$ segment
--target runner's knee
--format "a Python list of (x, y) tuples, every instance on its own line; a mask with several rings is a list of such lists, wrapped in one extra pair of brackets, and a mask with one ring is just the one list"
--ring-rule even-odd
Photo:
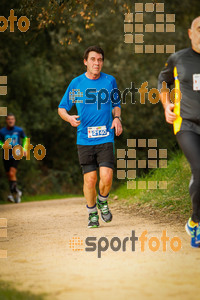
[(8, 173), (8, 177), (11, 178), (15, 176), (16, 175), (16, 171), (12, 169), (10, 169)]
[(113, 179), (112, 172), (103, 172), (100, 177), (101, 180), (104, 185), (108, 185), (112, 183), (112, 177)]
[(87, 176), (84, 177), (84, 184), (89, 188), (94, 188), (96, 184), (97, 180), (97, 178), (96, 174), (90, 174), (90, 176), (88, 172)]

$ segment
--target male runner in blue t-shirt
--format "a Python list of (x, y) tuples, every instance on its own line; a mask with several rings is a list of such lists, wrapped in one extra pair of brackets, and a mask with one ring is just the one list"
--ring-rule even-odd
[[(91, 46), (84, 52), (84, 63), (88, 70), (85, 73), (73, 79), (67, 89), (59, 105), (58, 112), (62, 119), (70, 123), (72, 127), (77, 127), (77, 143), (79, 160), (84, 174), (84, 185), (83, 189), (86, 200), (89, 217), (88, 228), (99, 227), (99, 219), (97, 207), (100, 209), (101, 217), (104, 222), (110, 222), (113, 218), (108, 206), (107, 200), (112, 183), (114, 163), (114, 153), (113, 149), (114, 139), (114, 129), (117, 137), (122, 133), (120, 99), (115, 78), (112, 76), (101, 72), (104, 60), (104, 52), (99, 46)], [(100, 177), (98, 197), (96, 197), (97, 167), (99, 167), (99, 173)], [(78, 114), (76, 115), (67, 114), (75, 103)]]
[[(23, 144), (23, 148), (24, 148), (26, 141), (27, 138), (22, 128), (15, 126), (15, 116), (11, 113), (7, 115), (6, 120), (6, 124), (7, 126), (1, 129), (0, 132), (0, 148), (2, 148), (4, 144), (4, 143), (7, 139), (11, 139), (13, 140), (9, 143), (12, 147), (12, 148), (17, 145)], [(4, 167), (8, 177), (10, 189), (11, 194), (7, 197), (8, 201), (17, 203), (21, 202), (21, 199), (22, 193), (17, 187), (17, 178), (16, 176), (19, 160), (15, 160), (13, 156), (12, 155), (12, 149), (10, 149), (9, 152), (9, 158), (7, 161), (4, 157), (4, 151), (2, 151), (2, 152)], [(25, 152), (24, 150), (24, 154), (25, 156)]]

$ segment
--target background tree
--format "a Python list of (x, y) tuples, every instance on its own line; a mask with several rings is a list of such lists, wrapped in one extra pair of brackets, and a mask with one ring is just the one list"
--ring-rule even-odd
[[(134, 54), (134, 44), (124, 44), (124, 14), (128, 12), (134, 12), (134, 4), (141, 1), (104, 0), (100, 1), (34, 0), (10, 1), (2, 0), (0, 4), (0, 14), (7, 18), (10, 14), (10, 9), (14, 9), (16, 17), (24, 15), (30, 19), (31, 25), (27, 32), (21, 34), (15, 23), (15, 32), (11, 33), (8, 28), (5, 32), (0, 33), (0, 75), (8, 76), (8, 95), (0, 97), (0, 105), (5, 106), (16, 115), (18, 125), (24, 128), (33, 145), (42, 144), (47, 148), (46, 158), (39, 162), (33, 156), (29, 162), (23, 159), (19, 173), (21, 185), (25, 193), (48, 193), (81, 192), (82, 176), (76, 149), (76, 130), (60, 119), (57, 113), (57, 107), (68, 85), (72, 79), (85, 71), (83, 63), (83, 52), (89, 45), (99, 44), (105, 50), (105, 59), (103, 72), (111, 74), (117, 79), (118, 87), (121, 92), (130, 87), (132, 81), (138, 89), (144, 81), (148, 81), (148, 89), (157, 88), (157, 77), (169, 55), (165, 54)], [(142, 105), (139, 101), (139, 94), (135, 93), (136, 104), (131, 103), (130, 95), (127, 96), (126, 104), (122, 104), (122, 114), (124, 131), (122, 136), (116, 139), (115, 148), (125, 148), (127, 138), (157, 138), (159, 142), (159, 147), (168, 148), (169, 158), (177, 147), (171, 126), (166, 124), (161, 104), (152, 105), (146, 98), (146, 104)], [(181, 1), (175, 0), (173, 2), (165, 1), (165, 13), (174, 13), (176, 17), (176, 33), (149, 33), (145, 35), (146, 43), (157, 44), (175, 43), (177, 50), (190, 46), (190, 42), (187, 36), (187, 30), (190, 26), (192, 20), (197, 16), (200, 7), (199, 0)], [(1, 162), (0, 167), (0, 198), (5, 197), (7, 184)], [(155, 13), (144, 14), (146, 23), (155, 23)], [(4, 127), (5, 119), (0, 117), (0, 127)], [(145, 153), (140, 152), (140, 156), (144, 157)], [(115, 185), (121, 183), (115, 179)]]

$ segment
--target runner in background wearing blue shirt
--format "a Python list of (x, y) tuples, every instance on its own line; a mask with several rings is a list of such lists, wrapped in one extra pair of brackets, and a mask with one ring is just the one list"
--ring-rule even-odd
[[(26, 155), (25, 148), (25, 146), (27, 138), (22, 128), (15, 126), (15, 122), (16, 120), (14, 114), (10, 113), (11, 114), (8, 114), (6, 118), (6, 122), (7, 126), (1, 129), (0, 132), (0, 148), (3, 147), (4, 142), (8, 139), (12, 139), (11, 143), (12, 147), (12, 148), (16, 145), (22, 144), (24, 149), (24, 155)], [(20, 160), (15, 160), (12, 155), (12, 149), (10, 149), (9, 152), (9, 158), (8, 160), (4, 159), (4, 151), (2, 151), (2, 155), (3, 159), (4, 167), (8, 177), (11, 195), (8, 195), (8, 201), (17, 203), (21, 202), (21, 200), (22, 192), (18, 189), (17, 184), (17, 176), (16, 178), (17, 168)]]
[[(73, 79), (67, 89), (59, 105), (58, 113), (62, 119), (70, 123), (72, 127), (77, 127), (77, 144), (79, 160), (84, 176), (84, 183), (83, 190), (87, 203), (87, 207), (89, 215), (88, 228), (99, 227), (99, 219), (97, 207), (100, 209), (102, 219), (105, 223), (112, 221), (112, 215), (109, 209), (107, 201), (112, 184), (114, 164), (114, 132), (118, 137), (122, 132), (120, 98), (117, 92), (117, 86), (115, 78), (112, 76), (101, 72), (104, 60), (104, 52), (99, 46), (91, 46), (84, 52), (84, 63), (87, 69), (85, 73)], [(100, 176), (98, 197), (96, 194), (97, 172), (98, 166)], [(69, 115), (68, 113), (75, 103), (78, 115)]]

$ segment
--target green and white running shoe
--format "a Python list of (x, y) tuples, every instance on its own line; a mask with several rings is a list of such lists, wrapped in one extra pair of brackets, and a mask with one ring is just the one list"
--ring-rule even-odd
[(98, 212), (92, 212), (94, 213), (90, 213), (89, 216), (88, 224), (88, 228), (95, 228), (99, 227), (99, 219)]
[(16, 202), (15, 201), (13, 195), (8, 195), (7, 200), (12, 203)]
[(109, 209), (107, 200), (103, 201), (101, 201), (101, 203), (97, 197), (97, 206), (100, 210), (101, 214), (101, 219), (105, 222), (107, 223), (112, 221), (112, 215), (110, 210)]
[(20, 203), (21, 201), (22, 192), (21, 191), (17, 189), (17, 192), (15, 194), (15, 203)]

